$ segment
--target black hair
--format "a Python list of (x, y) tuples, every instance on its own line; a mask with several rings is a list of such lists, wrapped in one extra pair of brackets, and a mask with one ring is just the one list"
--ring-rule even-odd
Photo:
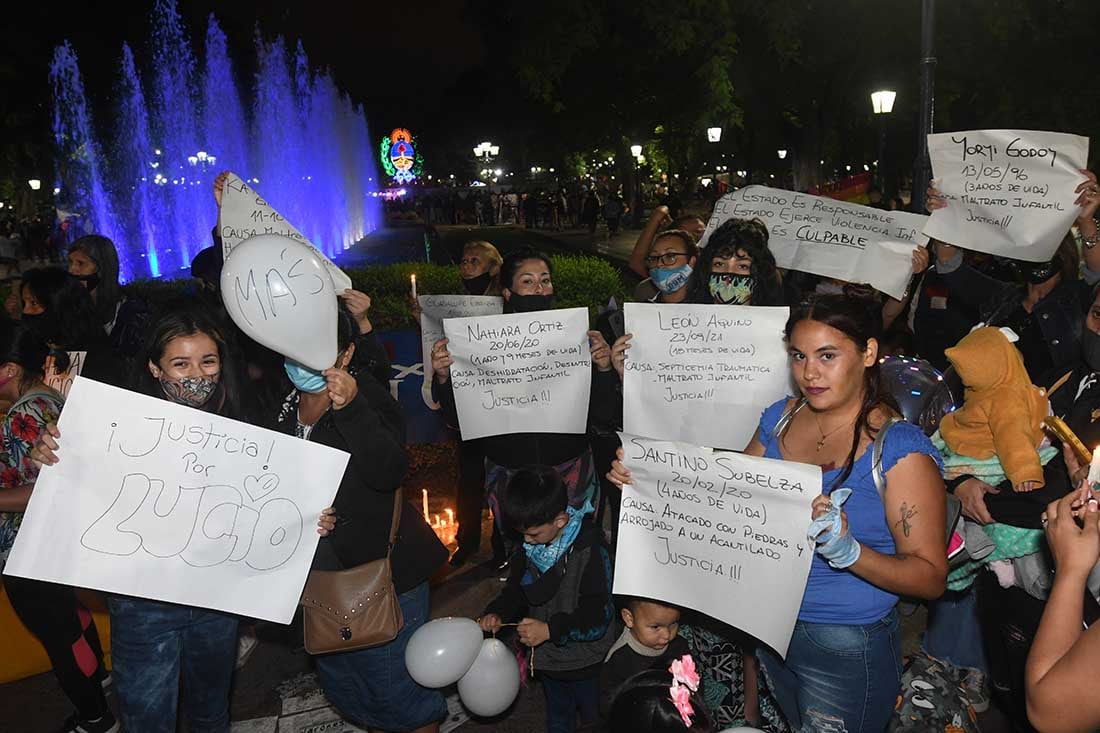
[(119, 266), (117, 250), (112, 240), (104, 236), (93, 234), (79, 237), (70, 244), (68, 252), (81, 252), (88, 256), (97, 266), (98, 283), (94, 291), (94, 304), (101, 324), (109, 324), (115, 320), (118, 304), (122, 297), (121, 286), (119, 282)]
[(224, 265), (224, 254), (220, 245), (215, 245), (204, 249), (197, 253), (191, 262), (190, 269), (192, 277), (214, 285), (215, 290), (220, 290), (221, 271)]
[(79, 279), (56, 267), (30, 269), (21, 275), (21, 292), (28, 290), (43, 308), (49, 319), (42, 322), (47, 331), (39, 335), (61, 350), (77, 350), (86, 349), (91, 345), (107, 340), (107, 335), (97, 313), (96, 305), (88, 291)]
[(556, 469), (547, 466), (531, 465), (520, 469), (512, 476), (503, 493), (501, 504), (502, 512), (509, 525), (521, 531), (532, 527), (550, 523), (561, 513), (566, 511), (568, 504), (567, 489)]
[(359, 325), (350, 311), (345, 301), (338, 298), (337, 321), (337, 342), (338, 352), (342, 352), (359, 336), (360, 332)]
[(699, 216), (691, 214), (685, 214), (687, 215), (682, 215), (673, 220), (668, 229), (684, 229), (684, 225), (694, 221), (698, 221), (705, 224), (705, 221)]
[(630, 610), (632, 614), (637, 614), (637, 611), (641, 604), (646, 603), (679, 610), (678, 606), (654, 599), (637, 596), (619, 596), (619, 603), (621, 607)]
[[(881, 347), (882, 343), (883, 327), (880, 308), (869, 299), (836, 294), (814, 294), (792, 309), (785, 330), (785, 340), (789, 343), (795, 326), (802, 321), (810, 320), (818, 322), (838, 330), (854, 343), (858, 351), (862, 352), (866, 350), (871, 339), (875, 339)], [(881, 384), (879, 364), (877, 360), (865, 370), (860, 410), (854, 424), (852, 445), (844, 465), (844, 469), (833, 484), (833, 488), (840, 486), (848, 479), (852, 472), (861, 437), (865, 434), (873, 437), (878, 431), (869, 424), (869, 415), (881, 405), (897, 411), (897, 406), (889, 390)]]
[(668, 237), (679, 239), (687, 249), (686, 253), (689, 259), (698, 255), (699, 248), (693, 236), (688, 232), (682, 229), (667, 229), (657, 233), (651, 243), (650, 252), (661, 239)]
[(626, 680), (615, 695), (611, 703), (608, 722), (611, 733), (711, 733), (714, 729), (711, 723), (701, 694), (697, 692), (690, 695), (693, 712), (690, 726), (686, 725), (671, 699), (670, 690), (673, 680), (672, 674), (666, 669), (657, 668), (641, 672)]
[(752, 295), (751, 304), (761, 306), (777, 306), (786, 304), (782, 283), (773, 253), (769, 249), (769, 234), (766, 225), (759, 219), (732, 218), (720, 225), (711, 235), (697, 263), (695, 292), (691, 298), (693, 302), (712, 304), (714, 300), (709, 289), (709, 282), (713, 269), (713, 261), (718, 258), (735, 258), (738, 251), (743, 251), (751, 261), (750, 273), (755, 279)]
[[(23, 369), (24, 375), (21, 386), (25, 388), (43, 377), (45, 361), (50, 352), (50, 348), (38, 333), (22, 323), (5, 318), (0, 321), (0, 364), (11, 363), (18, 365)], [(63, 352), (65, 364), (58, 365), (62, 372), (67, 368), (68, 354)], [(58, 354), (58, 361), (62, 362), (62, 354)]]
[(211, 410), (222, 416), (237, 419), (244, 419), (242, 387), (243, 381), (237, 356), (237, 351), (230, 343), (221, 325), (209, 315), (203, 304), (193, 299), (179, 299), (167, 303), (148, 329), (134, 365), (131, 383), (133, 390), (155, 397), (163, 397), (163, 392), (157, 379), (152, 376), (148, 367), (149, 361), (158, 366), (169, 343), (174, 339), (202, 334), (211, 338), (217, 346), (220, 361), (219, 390), (211, 401)]
[(553, 266), (549, 257), (543, 253), (533, 248), (523, 248), (506, 256), (503, 260), (500, 272), (500, 287), (513, 290), (513, 280), (522, 262), (529, 260), (540, 260), (545, 263), (552, 278), (553, 274)]

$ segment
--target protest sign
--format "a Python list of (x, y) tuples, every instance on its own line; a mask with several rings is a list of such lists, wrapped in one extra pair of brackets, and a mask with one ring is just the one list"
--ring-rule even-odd
[(42, 468), (4, 573), (12, 575), (228, 612), (287, 624), (293, 617), (318, 542), (316, 526), (319, 512), (332, 503), (349, 457), (347, 453), (166, 401), (77, 377), (59, 422), (60, 438), (59, 463)]
[(743, 451), (754, 433), (761, 413), (766, 407), (790, 392), (787, 350), (782, 333), (790, 310), (786, 307), (628, 303), (624, 307), (626, 332), (634, 335), (626, 358), (623, 385), (624, 429), (631, 434)]
[(1079, 170), (1087, 166), (1089, 138), (1062, 133), (1013, 130), (982, 130), (928, 135), (928, 146), (935, 184), (949, 205), (934, 211), (924, 227), (927, 236), (965, 248), (1025, 261), (1042, 262), (1050, 260), (1080, 211), (1074, 202), (1078, 195), (1073, 190), (1085, 179)]
[(928, 216), (898, 211), (886, 211), (818, 196), (760, 186), (747, 186), (724, 196), (716, 203), (700, 245), (705, 247), (715, 229), (730, 218), (760, 218), (769, 229), (769, 246), (779, 267), (840, 279), (855, 283), (866, 283), (896, 299), (901, 299), (912, 276), (911, 255), (915, 248), (926, 244), (928, 238), (920, 233)]
[(228, 259), (233, 249), (243, 241), (262, 234), (276, 234), (289, 237), (309, 246), (324, 263), (338, 294), (353, 287), (350, 277), (339, 268), (254, 190), (237, 175), (230, 172), (223, 189), (219, 221), (219, 231), (222, 241), (224, 258)]
[(466, 440), (495, 435), (527, 432), (550, 433), (585, 433), (591, 384), (591, 358), (587, 334), (588, 312), (584, 307), (482, 317), (445, 319), (443, 326), (452, 359), (451, 376), (462, 438)]
[(683, 443), (657, 441), (622, 433), (625, 466), (631, 471), (632, 484), (623, 490), (618, 533), (613, 593), (650, 598), (699, 611), (751, 634), (785, 656), (806, 585), (814, 549), (807, 537), (813, 499), (821, 493), (821, 470), (816, 466), (716, 451)]
[(497, 296), (447, 295), (421, 295), (417, 298), (421, 311), (420, 323), (421, 327), (423, 380), (422, 395), (425, 404), (433, 410), (439, 409), (439, 405), (432, 400), (431, 385), (433, 377), (431, 365), (431, 351), (434, 343), (444, 337), (443, 320), (448, 318), (490, 316), (502, 314), (503, 299)]
[(69, 368), (64, 371), (58, 371), (56, 364), (56, 357), (52, 356), (47, 357), (44, 373), (44, 381), (47, 386), (60, 392), (63, 396), (67, 396), (76, 377), (81, 375), (87, 354), (87, 351), (69, 351)]

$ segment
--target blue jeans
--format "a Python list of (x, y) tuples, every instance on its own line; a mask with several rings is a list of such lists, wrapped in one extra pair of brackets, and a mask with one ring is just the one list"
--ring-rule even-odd
[(930, 603), (928, 623), (922, 646), (926, 653), (955, 667), (975, 669), (985, 674), (988, 668), (977, 612), (977, 590), (973, 587), (961, 592), (948, 591), (936, 601)]
[(579, 712), (582, 725), (593, 724), (599, 718), (600, 681), (598, 677), (586, 679), (573, 680), (557, 679), (543, 675), (541, 681), (547, 701), (547, 733), (574, 733)]
[(410, 677), (405, 664), (405, 650), (411, 636), (426, 622), (429, 609), (429, 586), (426, 582), (397, 596), (405, 623), (395, 640), (379, 646), (353, 651), (319, 655), (315, 657), (319, 680), (326, 697), (348, 719), (362, 726), (392, 731), (410, 731), (440, 720), (446, 716), (447, 710), (443, 696), (439, 691), (422, 687)]
[(877, 622), (865, 625), (824, 624), (798, 621), (788, 651), (786, 662), (762, 646), (758, 654), (774, 694), (793, 730), (808, 733), (882, 733), (891, 718), (900, 688), (901, 663), (899, 624), (896, 612)]
[(185, 715), (190, 733), (226, 733), (229, 729), (229, 692), (236, 659), (238, 619), (220, 612), (136, 598), (111, 596), (109, 600), (113, 667), (112, 671), (124, 729), (138, 733), (175, 733), (181, 674)]

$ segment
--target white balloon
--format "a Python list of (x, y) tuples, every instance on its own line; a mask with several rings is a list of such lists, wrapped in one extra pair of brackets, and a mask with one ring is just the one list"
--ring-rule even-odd
[(319, 371), (334, 366), (337, 354), (337, 298), (332, 281), (324, 263), (308, 245), (282, 235), (264, 234), (246, 240), (232, 250), (223, 267), (221, 277), (222, 300), (231, 318), (244, 333), (258, 342), (306, 366)]
[(518, 694), (520, 686), (519, 666), (515, 656), (504, 643), (494, 637), (484, 641), (476, 658), (471, 667), (458, 682), (458, 690), (461, 701), (470, 712), (481, 717), (493, 717), (507, 710)]
[(470, 669), (482, 646), (483, 634), (479, 625), (473, 619), (448, 617), (434, 620), (425, 624), (414, 633), (406, 646), (405, 663), (410, 676), (420, 685), (430, 688), (440, 688), (455, 683)]

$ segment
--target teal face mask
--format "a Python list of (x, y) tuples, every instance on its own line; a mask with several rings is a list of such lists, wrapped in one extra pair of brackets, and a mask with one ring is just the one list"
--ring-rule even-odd
[(755, 277), (750, 275), (741, 275), (726, 273), (715, 273), (710, 276), (709, 285), (709, 290), (715, 302), (730, 305), (744, 305), (750, 302), (755, 282)]
[(319, 393), (325, 391), (327, 387), (327, 380), (323, 375), (287, 357), (284, 364), (284, 368), (289, 378), (298, 390), (307, 393)]
[(667, 269), (663, 268), (655, 269), (650, 271), (650, 277), (653, 283), (662, 293), (667, 294), (673, 293), (679, 290), (687, 284), (694, 269), (688, 263), (678, 268)]

